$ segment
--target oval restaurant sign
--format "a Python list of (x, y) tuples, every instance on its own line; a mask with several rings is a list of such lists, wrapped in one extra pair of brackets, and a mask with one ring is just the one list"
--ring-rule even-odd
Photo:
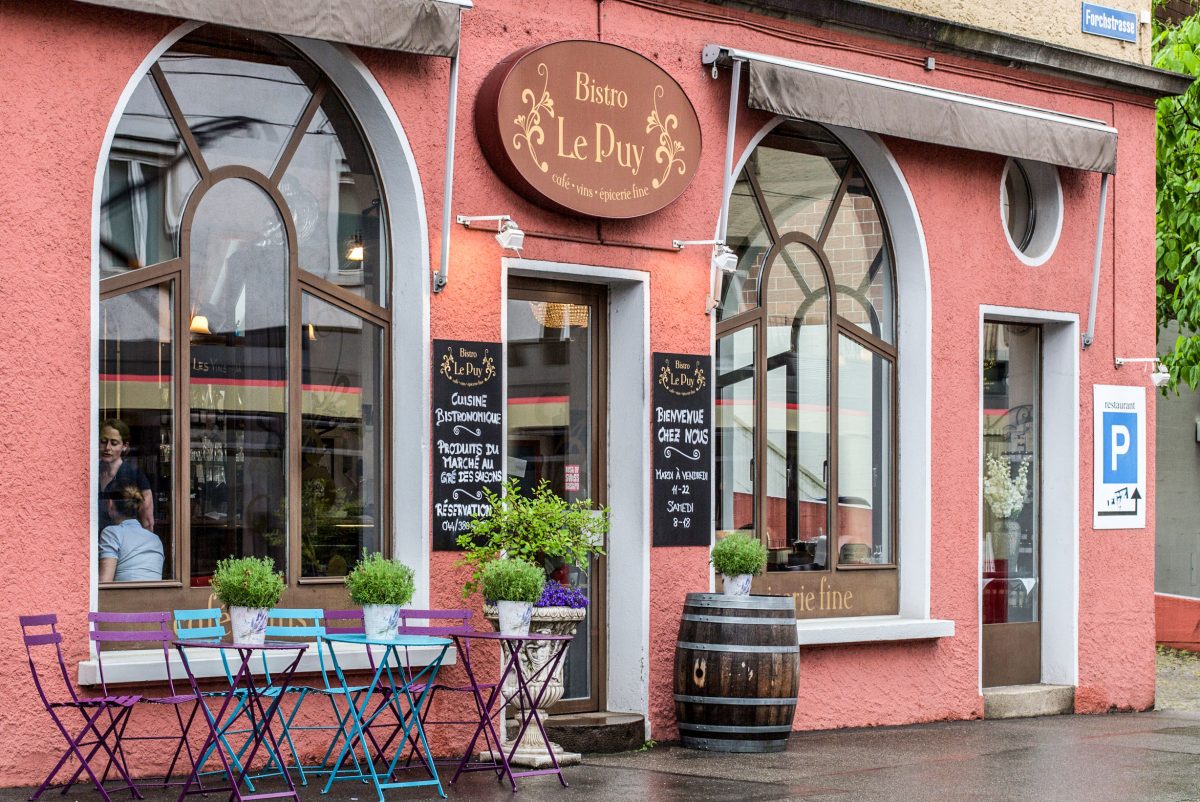
[(501, 62), (483, 82), (475, 107), (476, 129), (487, 160), (508, 185), (533, 202), (556, 211), (592, 217), (622, 219), (646, 215), (667, 206), (683, 192), (696, 172), (701, 151), (701, 131), (695, 110), (677, 82), (653, 62), (623, 47), (591, 41), (562, 41), (518, 51)]

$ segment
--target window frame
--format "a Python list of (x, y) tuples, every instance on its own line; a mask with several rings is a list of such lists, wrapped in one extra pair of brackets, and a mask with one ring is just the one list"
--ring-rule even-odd
[[(826, 286), (812, 295), (829, 294), (826, 350), (829, 367), (827, 452), (828, 458), (827, 498), (838, 498), (839, 347), (843, 335), (872, 355), (881, 357), (892, 366), (887, 388), (890, 460), (887, 487), (890, 503), (887, 519), (890, 562), (841, 564), (835, 538), (831, 537), (827, 569), (801, 574), (809, 578), (834, 576), (836, 572), (891, 572), (886, 592), (894, 601), (886, 606), (900, 610), (899, 585), (900, 562), (899, 521), (899, 390), (900, 364), (898, 347), (843, 316), (837, 298), (844, 294), (859, 296), (862, 291), (836, 282), (833, 267), (824, 248), (853, 179), (857, 176), (868, 188), (882, 229), (883, 249), (888, 254), (892, 324), (890, 330), (897, 336), (895, 251), (882, 204), (865, 170), (848, 147), (840, 144), (848, 160), (815, 236), (793, 230), (781, 234), (757, 175), (747, 168), (755, 148), (763, 146), (786, 150), (788, 137), (775, 127), (751, 148), (738, 174), (745, 178), (759, 215), (759, 219), (771, 243), (746, 279), (755, 281), (756, 305), (715, 322), (715, 341), (751, 327), (754, 332), (754, 390), (755, 407), (754, 462), (754, 536), (764, 541), (769, 496), (766, 491), (768, 467), (763, 455), (767, 446), (768, 308), (770, 273), (780, 261), (780, 254), (791, 244), (807, 247), (820, 265)], [(827, 522), (830, 533), (838, 531), (838, 503), (827, 504)], [(767, 579), (785, 575), (777, 572), (755, 579), (756, 586), (765, 586)], [(788, 505), (793, 503), (794, 480), (788, 481)], [(834, 613), (816, 619), (837, 617)]]
[[(330, 77), (283, 37), (270, 37), (276, 45), (309, 62), (318, 76), (311, 94), (268, 175), (246, 165), (229, 165), (210, 169), (158, 61), (132, 83), (152, 79), (199, 177), (183, 208), (179, 231), (179, 257), (98, 279), (100, 302), (155, 285), (173, 285), (172, 334), (172, 402), (171, 509), (174, 579), (142, 582), (97, 582), (101, 609), (145, 609), (147, 602), (165, 608), (207, 605), (211, 588), (191, 586), (191, 523), (188, 511), (190, 473), (177, 467), (189, 463), (191, 448), (189, 299), (190, 295), (190, 242), (194, 218), (207, 193), (225, 180), (246, 180), (263, 191), (276, 208), (284, 228), (288, 259), (287, 278), (286, 490), (288, 499), (285, 575), (288, 583), (281, 604), (293, 606), (344, 606), (344, 577), (306, 577), (302, 576), (301, 463), (303, 433), (303, 335), (301, 307), (304, 294), (381, 328), (378, 425), (380, 550), (387, 555), (393, 552), (393, 360), (394, 311), (300, 268), (296, 227), (279, 186), (324, 100), (336, 90)], [(338, 97), (351, 116), (376, 176), (380, 177), (379, 160), (348, 101)], [(383, 292), (391, 293), (395, 245), (390, 242), (381, 259), (380, 272), (386, 274)], [(389, 220), (387, 199), (381, 181), (379, 211), (382, 220)], [(147, 592), (157, 589), (164, 592), (148, 600)], [(107, 155), (101, 168), (102, 175), (113, 155)]]

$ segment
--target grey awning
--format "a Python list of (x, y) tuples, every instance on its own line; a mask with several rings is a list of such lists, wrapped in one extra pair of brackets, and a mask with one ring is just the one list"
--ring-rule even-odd
[(426, 55), (452, 57), (458, 53), (461, 11), (471, 6), (470, 0), (78, 0), (89, 4), (221, 24), (246, 29)]
[(750, 67), (749, 106), (794, 118), (847, 127), (937, 144), (1033, 160), (1084, 170), (1115, 174), (1117, 131), (1103, 122), (976, 96), (709, 44), (701, 57), (705, 64), (745, 61)]

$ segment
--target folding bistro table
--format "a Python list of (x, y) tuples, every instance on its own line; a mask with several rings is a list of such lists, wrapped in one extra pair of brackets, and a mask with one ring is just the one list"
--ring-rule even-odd
[[(322, 793), (327, 793), (335, 780), (371, 780), (380, 802), (384, 802), (383, 789), (434, 785), (441, 798), (445, 796), (424, 732), (421, 713), (442, 662), (451, 643), (449, 639), (420, 635), (399, 635), (389, 638), (372, 638), (362, 634), (326, 634), (320, 636), (321, 643), (327, 646), (338, 680), (346, 694), (349, 712), (330, 747), (329, 753), (340, 738), (344, 741)], [(366, 648), (383, 647), (384, 653), (376, 665), (370, 683), (363, 689), (350, 686), (338, 661), (335, 644), (350, 644)], [(386, 709), (394, 710), (401, 736), (393, 740), (398, 744), (384, 771), (376, 770), (367, 732)], [(399, 759), (414, 730), (421, 747), (423, 765), (430, 775), (429, 779), (398, 782), (392, 780)], [(402, 651), (406, 657), (410, 648), (438, 647), (437, 656), (417, 671), (400, 657)], [(357, 744), (361, 746), (367, 773), (354, 760), (353, 773), (347, 758)], [(382, 698), (372, 711), (371, 700), (378, 694)], [(381, 753), (380, 761), (388, 759)]]
[[(493, 771), (498, 779), (507, 776), (513, 791), (517, 791), (515, 778), (555, 773), (564, 788), (567, 784), (538, 713), (538, 706), (573, 636), (533, 633), (526, 635), (508, 635), (497, 632), (451, 633), (474, 692), (479, 722), (452, 780), (452, 785), (464, 771)], [(497, 641), (501, 644), (502, 672), (485, 701), (471, 665), (471, 649), (462, 648), (462, 639)], [(531, 723), (535, 725), (543, 737), (553, 768), (513, 772), (510, 761)], [(504, 710), (511, 702), (516, 702), (519, 712), (517, 731), (507, 753), (493, 723), (493, 718), (503, 715)], [(521, 650), (526, 643), (544, 642), (548, 651), (542, 664), (528, 674), (521, 664)], [(491, 762), (472, 763), (471, 758), (476, 744), (482, 734), (492, 756)], [(510, 676), (517, 687), (512, 694), (507, 694), (504, 689)]]
[[(250, 790), (247, 775), (260, 746), (266, 739), (268, 753), (277, 761), (281, 754), (278, 740), (271, 728), (271, 720), (278, 715), (280, 703), (308, 644), (284, 642), (270, 642), (260, 645), (184, 640), (175, 640), (175, 644), (193, 690), (200, 702), (209, 731), (192, 771), (179, 796), (180, 802), (189, 794), (230, 791), (230, 798), (240, 801), (290, 797), (300, 802), (289, 772), (281, 771), (288, 790), (268, 793), (242, 793), (244, 782)], [(187, 655), (190, 649), (215, 650), (223, 659), (232, 663), (235, 655), (239, 666), (231, 671), (232, 681), (219, 711), (214, 715), (205, 702)], [(256, 683), (250, 665), (254, 656), (274, 652), (296, 652), (290, 663), (273, 677), (272, 693), (268, 695)], [(223, 728), (229, 726), (228, 709), (238, 701), (239, 694), (250, 722), (244, 760), (239, 761), (224, 736)], [(203, 764), (211, 750), (218, 755), (231, 787), (218, 789), (204, 788), (199, 779)], [(270, 699), (264, 708), (263, 697)]]

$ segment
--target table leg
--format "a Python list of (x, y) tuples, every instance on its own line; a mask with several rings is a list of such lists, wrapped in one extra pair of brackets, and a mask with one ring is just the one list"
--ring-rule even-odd
[[(516, 662), (517, 696), (529, 702), (529, 714), (522, 714), (522, 721), (513, 742), (512, 750), (507, 757), (511, 758), (518, 748), (531, 720), (536, 724), (550, 757), (553, 769), (533, 772), (522, 772), (523, 775), (542, 773), (556, 773), (563, 787), (568, 787), (537, 711), (539, 704), (549, 685), (549, 681), (566, 652), (569, 641), (563, 641), (557, 653), (526, 680), (519, 661)], [(529, 689), (529, 683), (537, 681), (538, 676), (544, 674), (546, 678), (535, 698)]]
[[(348, 705), (348, 715), (353, 726), (353, 737), (349, 734), (345, 734), (345, 742), (330, 773), (322, 793), (328, 793), (341, 770), (348, 752), (351, 752), (355, 743), (361, 743), (369, 775), (362, 775), (361, 769), (355, 779), (365, 779), (369, 776), (375, 789), (380, 802), (384, 801), (379, 779), (365, 734), (362, 715), (368, 709), (383, 670), (386, 664), (387, 654), (378, 664), (360, 704), (356, 704), (345, 676), (336, 655), (336, 650), (331, 649), (330, 653), (337, 677), (345, 692)], [(341, 779), (351, 779), (349, 776)]]
[[(403, 680), (399, 691), (403, 692), (409, 706), (408, 723), (404, 724), (399, 746), (388, 766), (388, 778), (392, 777), (405, 745), (409, 742), (411, 731), (415, 728), (423, 753), (423, 762), (427, 771), (435, 782), (437, 791), (442, 798), (446, 797), (427, 741), (421, 717), (423, 708), (432, 688), (448, 647), (446, 645), (435, 660), (431, 662), (414, 675), (405, 667), (401, 674)], [(418, 698), (414, 700), (411, 691), (412, 685), (422, 680), (428, 674), (428, 678), (424, 683), (424, 688)], [(390, 671), (389, 680), (392, 690), (393, 698), (397, 698), (397, 689)], [(399, 660), (398, 654), (393, 648), (394, 656)]]
[(500, 698), (499, 713), (502, 717), (506, 701), (503, 697), (504, 679), (513, 668), (518, 656), (518, 650), (511, 650), (506, 664), (504, 660), (504, 645), (501, 645), (502, 668), (499, 679), (492, 689), (485, 703), (474, 674), (468, 651), (462, 648), (456, 636), (455, 641), (475, 697), (477, 711), (480, 717), (480, 722), (451, 781), (452, 785), (464, 771), (475, 770), (467, 768), (481, 733), (493, 756), (493, 764), (497, 754), (500, 759), (494, 769), (498, 780), (508, 777), (513, 793), (517, 790), (512, 770), (498, 734), (492, 722), (492, 709)]

